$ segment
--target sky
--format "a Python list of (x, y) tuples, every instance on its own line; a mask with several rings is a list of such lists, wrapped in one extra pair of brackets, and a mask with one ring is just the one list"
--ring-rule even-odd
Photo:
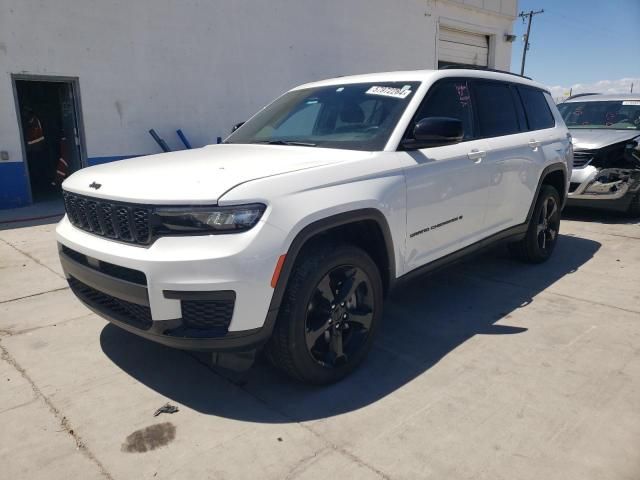
[[(640, 92), (640, 0), (518, 0), (518, 12), (544, 9), (544, 13), (533, 17), (530, 39), (530, 48), (527, 54), (524, 74), (549, 87), (555, 99), (567, 93), (572, 86), (573, 93), (592, 92), (629, 93), (630, 84), (634, 82), (634, 92)], [(526, 32), (526, 23), (519, 17), (514, 23), (514, 34), (519, 36), (513, 44), (511, 70), (519, 74), (524, 43), (523, 36)]]

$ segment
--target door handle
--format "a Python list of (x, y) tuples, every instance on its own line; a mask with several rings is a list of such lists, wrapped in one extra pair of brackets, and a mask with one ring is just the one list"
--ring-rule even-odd
[(476, 163), (478, 163), (486, 156), (486, 152), (482, 150), (473, 149), (467, 154), (469, 159), (472, 160), (476, 161)]
[(529, 141), (528, 144), (532, 149), (538, 148), (541, 144), (542, 143), (533, 139)]

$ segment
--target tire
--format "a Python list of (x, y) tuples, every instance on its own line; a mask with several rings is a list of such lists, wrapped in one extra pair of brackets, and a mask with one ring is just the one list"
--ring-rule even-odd
[(522, 261), (529, 263), (542, 263), (549, 259), (552, 254), (557, 242), (560, 224), (560, 197), (556, 189), (549, 185), (542, 185), (525, 236), (522, 240), (510, 244), (509, 249), (513, 256)]
[(340, 380), (353, 371), (363, 360), (371, 348), (372, 342), (382, 318), (383, 288), (378, 268), (369, 255), (355, 246), (344, 244), (311, 245), (303, 250), (297, 260), (288, 282), (272, 337), (266, 347), (267, 356), (274, 365), (296, 380), (315, 385), (329, 384)]
[(629, 216), (633, 218), (640, 217), (640, 192), (638, 192), (632, 199), (627, 212)]

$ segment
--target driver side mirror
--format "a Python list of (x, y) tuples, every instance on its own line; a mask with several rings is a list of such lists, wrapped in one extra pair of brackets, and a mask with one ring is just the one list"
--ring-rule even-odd
[(408, 150), (449, 145), (461, 142), (464, 136), (464, 132), (462, 122), (458, 119), (447, 117), (428, 117), (422, 119), (415, 124), (413, 132), (413, 138), (404, 140), (401, 145)]
[(231, 133), (232, 133), (239, 129), (245, 122), (240, 122), (232, 126)]

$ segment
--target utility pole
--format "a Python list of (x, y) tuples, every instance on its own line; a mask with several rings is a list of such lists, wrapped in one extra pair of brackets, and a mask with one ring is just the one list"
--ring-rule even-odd
[(527, 32), (524, 39), (524, 46), (522, 58), (521, 69), (520, 75), (523, 76), (525, 67), (526, 55), (530, 45), (529, 42), (531, 26), (533, 16), (539, 14), (544, 13), (544, 9), (540, 9), (542, 10), (536, 11), (531, 10), (527, 13), (521, 12), (518, 16), (522, 18), (524, 23), (525, 18), (528, 18)]

